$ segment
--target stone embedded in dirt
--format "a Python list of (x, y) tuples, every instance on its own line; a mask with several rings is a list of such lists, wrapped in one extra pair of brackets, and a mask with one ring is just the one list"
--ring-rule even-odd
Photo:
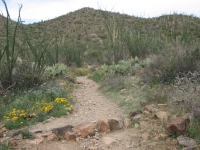
[(66, 132), (64, 137), (66, 141), (67, 140), (72, 140), (76, 141), (76, 137), (77, 137), (74, 132), (68, 132), (70, 131)]
[(40, 136), (46, 138), (53, 133), (43, 133), (45, 134), (41, 134)]
[(145, 110), (144, 109), (143, 114), (148, 115), (152, 114), (151, 113), (151, 112)]
[(24, 138), (23, 134), (18, 134), (20, 135), (16, 135), (14, 138), (14, 139), (19, 140), (25, 139)]
[(34, 133), (42, 133), (44, 131), (42, 129), (38, 128), (34, 129), (30, 129), (29, 132)]
[(143, 133), (141, 136), (143, 140), (148, 140), (150, 135), (148, 134), (150, 133)]
[(137, 110), (139, 111), (134, 111), (129, 113), (129, 117), (132, 118), (130, 117), (135, 117), (137, 115), (142, 113), (142, 111)]
[(114, 145), (118, 142), (117, 141), (109, 137), (103, 137), (103, 139), (102, 139), (105, 144), (109, 146)]
[(160, 119), (162, 123), (166, 123), (168, 121), (169, 117), (169, 113), (164, 111), (158, 111), (160, 112), (156, 112), (156, 117)]
[(11, 146), (17, 146), (18, 144), (16, 140), (11, 140), (10, 143)]
[(97, 126), (96, 127), (99, 132), (105, 133), (109, 133), (110, 131), (110, 127), (105, 121), (101, 120), (97, 122)]
[(180, 135), (184, 132), (185, 132), (189, 124), (190, 120), (188, 116), (184, 116), (186, 117), (178, 117), (172, 120), (172, 121), (168, 126), (168, 128), (171, 132), (177, 134), (175, 135)]
[(88, 150), (99, 150), (99, 148), (95, 146), (91, 146), (86, 149)]
[(110, 127), (111, 130), (118, 130), (122, 128), (123, 128), (123, 121), (124, 123), (123, 119), (115, 118), (111, 118), (113, 119), (108, 119), (108, 123)]
[(131, 122), (130, 118), (125, 118), (124, 121), (124, 127), (127, 128), (131, 127)]
[(54, 134), (59, 137), (64, 137), (66, 132), (69, 132), (67, 131), (72, 132), (72, 130), (73, 126), (71, 125), (67, 125), (65, 126), (54, 128), (51, 130), (53, 134)]
[(155, 110), (156, 106), (153, 104), (149, 104), (151, 105), (147, 105), (143, 108), (147, 111), (152, 112), (154, 108)]
[(157, 104), (157, 106), (159, 109), (163, 109), (168, 107), (168, 104)]
[(169, 138), (166, 139), (166, 144), (169, 146), (176, 146), (178, 143), (179, 142), (175, 139)]
[(160, 139), (165, 139), (169, 136), (166, 134), (165, 134), (161, 133), (159, 136)]
[(31, 144), (37, 145), (44, 142), (44, 139), (42, 138), (38, 138), (40, 139), (28, 140), (30, 139), (26, 140), (26, 143)]
[(183, 146), (187, 147), (192, 146), (197, 144), (195, 140), (189, 137), (187, 137), (180, 135), (182, 136), (177, 137), (178, 143), (182, 146)]
[(79, 124), (75, 126), (74, 126), (73, 130), (77, 136), (79, 136), (83, 138), (85, 138), (89, 135), (90, 136), (94, 135), (94, 131), (95, 133), (92, 123), (88, 122), (84, 122), (84, 123)]
[(58, 137), (54, 134), (50, 134), (47, 138), (47, 141), (58, 141)]

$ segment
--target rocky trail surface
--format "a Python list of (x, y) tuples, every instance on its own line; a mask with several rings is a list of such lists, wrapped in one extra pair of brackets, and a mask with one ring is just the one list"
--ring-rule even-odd
[[(150, 150), (148, 149), (157, 150), (162, 150), (167, 148), (173, 150), (179, 149), (179, 147), (176, 140), (169, 138), (163, 126), (162, 121), (167, 116), (159, 116), (156, 119), (152, 113), (152, 109), (156, 109), (159, 113), (157, 106), (152, 105), (151, 107), (147, 107), (147, 110), (138, 113), (132, 114), (133, 118), (131, 119), (124, 114), (123, 110), (121, 110), (113, 100), (105, 96), (102, 92), (98, 90), (99, 85), (86, 77), (77, 77), (77, 87), (73, 93), (75, 101), (74, 110), (72, 114), (58, 118), (51, 118), (46, 121), (30, 127), (28, 127), (28, 130), (36, 135), (36, 139), (32, 140), (28, 139), (23, 139), (20, 135), (10, 138), (12, 144), (17, 149), (25, 148), (28, 150)], [(62, 138), (58, 136), (62, 134)]]

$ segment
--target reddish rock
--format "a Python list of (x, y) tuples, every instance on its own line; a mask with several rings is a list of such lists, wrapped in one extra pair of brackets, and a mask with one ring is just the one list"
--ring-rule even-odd
[(109, 133), (110, 132), (110, 128), (108, 124), (104, 121), (101, 120), (97, 122), (97, 130), (100, 132), (105, 133)]
[(146, 111), (153, 112), (151, 111), (157, 107), (153, 104), (149, 104), (151, 105), (146, 105), (144, 108)]
[(89, 134), (89, 136), (94, 135), (94, 129), (92, 123), (88, 122), (84, 122), (86, 123), (82, 123), (77, 125), (73, 128), (74, 133), (78, 136), (82, 137), (83, 138), (87, 137)]
[(64, 137), (65, 137), (66, 140), (75, 140), (76, 142), (76, 136), (74, 132), (66, 132)]
[(187, 128), (189, 124), (189, 121), (190, 123), (189, 117), (178, 117), (172, 120), (172, 121), (168, 126), (168, 128), (169, 130), (177, 135), (181, 135)]
[(58, 137), (54, 134), (52, 134), (47, 137), (47, 141), (58, 141)]
[(123, 128), (123, 122), (125, 122), (121, 119), (115, 118), (111, 118), (113, 119), (108, 119), (108, 123), (110, 127), (111, 130), (118, 130), (122, 128)]
[(11, 142), (10, 140), (10, 145), (13, 146), (17, 146), (18, 144), (16, 140), (12, 140)]

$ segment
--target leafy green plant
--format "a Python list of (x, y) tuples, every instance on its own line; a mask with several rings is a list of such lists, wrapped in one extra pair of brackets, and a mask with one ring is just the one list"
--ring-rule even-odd
[(32, 140), (36, 138), (34, 134), (26, 130), (20, 130), (15, 133), (16, 136), (20, 134), (22, 134), (23, 138), (27, 138)]
[(44, 78), (54, 79), (54, 78), (59, 76), (62, 75), (66, 74), (68, 70), (67, 66), (62, 63), (59, 63), (55, 64), (56, 65), (46, 67), (45, 71), (44, 72), (44, 76), (43, 74)]

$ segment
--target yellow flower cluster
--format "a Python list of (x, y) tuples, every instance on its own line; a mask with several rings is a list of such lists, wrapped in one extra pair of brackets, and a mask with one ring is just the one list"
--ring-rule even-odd
[(53, 110), (54, 105), (51, 101), (50, 103), (38, 103), (38, 107), (39, 111), (47, 112), (51, 110), (52, 108)]
[[(18, 109), (18, 111), (15, 107), (12, 111), (5, 116), (4, 115), (4, 119), (7, 121), (11, 121), (14, 122), (18, 120), (19, 118), (23, 118), (27, 119), (27, 114), (25, 110), (22, 110)], [(36, 114), (34, 113), (29, 115), (30, 116), (34, 116), (35, 118)]]
[(75, 70), (72, 72), (72, 75), (77, 75), (84, 76), (89, 74), (90, 72), (91, 74), (91, 70), (87, 68), (79, 68)]
[(55, 102), (61, 104), (62, 103), (66, 103), (68, 101), (64, 98), (57, 98), (56, 97)]
[[(65, 98), (56, 98), (55, 101), (57, 104), (64, 104), (62, 105), (68, 108), (66, 109), (70, 111), (73, 110), (73, 108), (69, 101)], [(73, 96), (71, 95), (68, 96), (71, 98), (73, 98)]]
[[(69, 101), (65, 98), (57, 98), (52, 102), (39, 102), (35, 104), (35, 105), (28, 109), (27, 110), (19, 109), (14, 108), (13, 110), (6, 115), (5, 114), (4, 118), (7, 122), (16, 123), (16, 121), (18, 125), (23, 125), (24, 123), (32, 118), (36, 117), (38, 115), (34, 112), (42, 112), (46, 113), (53, 109), (55, 108), (53, 107), (57, 107), (61, 105), (65, 107), (68, 111), (72, 111), (73, 109), (73, 108)], [(68, 97), (69, 97), (70, 99), (74, 97), (70, 95), (69, 95)], [(32, 113), (27, 113), (27, 112), (31, 112)]]

